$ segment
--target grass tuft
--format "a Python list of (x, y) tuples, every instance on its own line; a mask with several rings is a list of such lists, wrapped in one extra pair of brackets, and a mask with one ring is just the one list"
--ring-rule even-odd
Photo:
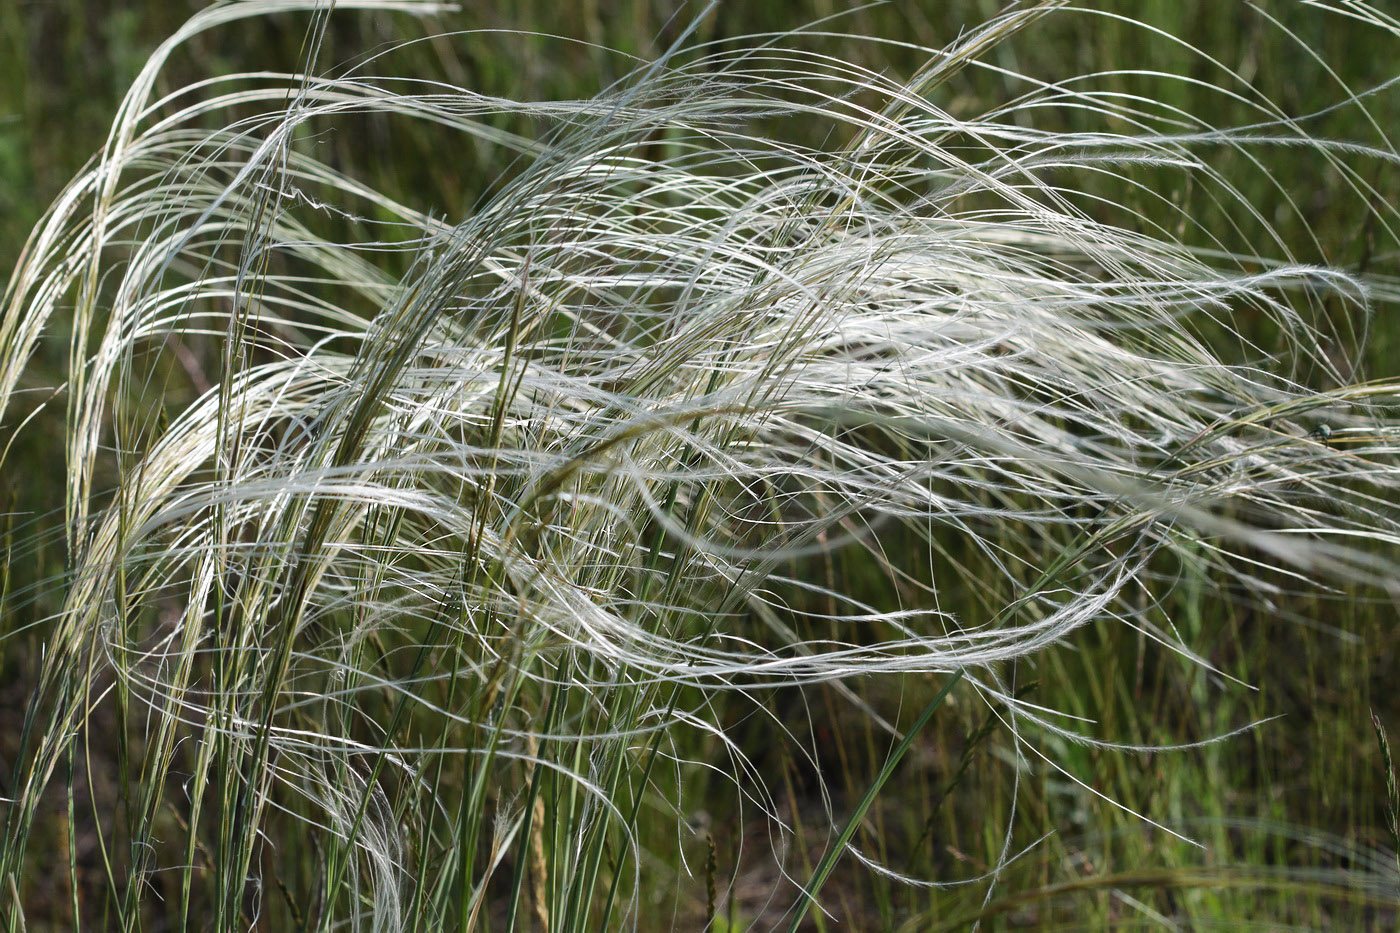
[[(1048, 81), (1007, 67), (1001, 53), (1069, 11), (1057, 1), (1012, 8), (967, 31), (906, 78), (819, 51), (825, 28), (706, 43), (702, 16), (624, 79), (587, 99), (515, 100), (381, 70), (378, 56), (332, 67), (321, 51), (333, 21), (361, 10), (428, 15), (444, 8), (412, 0), (240, 0), (203, 9), (149, 58), (117, 111), (106, 144), (37, 224), (5, 291), (0, 329), (0, 406), (10, 438), (62, 417), (64, 508), (5, 530), (6, 554), (63, 545), (63, 568), (0, 595), (45, 609), (42, 664), (25, 717), (0, 842), (10, 926), (22, 928), (50, 796), (65, 793), (74, 918), (80, 914), (75, 825), (96, 837), (102, 882), (87, 890), (112, 928), (579, 929), (695, 921), (732, 929), (739, 878), (720, 879), (718, 854), (766, 839), (774, 907), (795, 931), (845, 853), (878, 878), (916, 889), (968, 880), (909, 871), (875, 800), (902, 758), (922, 746), (934, 711), (992, 715), (936, 783), (963, 793), (973, 746), (995, 749), (1019, 794), (1106, 802), (1187, 843), (1190, 819), (1094, 786), (1094, 756), (1164, 751), (1136, 722), (1111, 735), (1083, 714), (1030, 702), (1017, 677), (1053, 648), (1093, 631), (1126, 630), (1195, 677), (1231, 678), (1162, 607), (1175, 580), (1201, 580), (1243, 604), (1362, 586), (1395, 598), (1400, 382), (1362, 377), (1352, 349), (1400, 294), (1380, 271), (1299, 259), (1276, 227), (1305, 212), (1286, 189), (1273, 206), (1253, 197), (1277, 152), (1298, 152), (1364, 215), (1367, 237), (1393, 239), (1396, 211), (1370, 180), (1400, 159), (1382, 128), (1394, 88), (1340, 89), (1329, 109), (1288, 113), (1206, 52), (1183, 50), (1212, 80), (1124, 72)], [(955, 915), (972, 922), (1073, 895), (1279, 881), (1172, 864), (992, 895), (1024, 846), (1010, 816), (978, 826), (987, 858), (970, 876), (987, 894)], [(424, 205), (356, 175), (323, 142), (427, 133), (445, 172), (485, 150), (501, 165), (478, 204)], [(285, 12), (304, 15), (304, 56), (294, 69), (233, 71), (170, 89), (168, 61), (209, 32)], [(1129, 90), (1139, 78), (1228, 99), (1251, 118), (1213, 127), (1173, 102)], [(1391, 40), (1400, 28), (1374, 7), (1316, 4), (1316, 16), (1349, 16)], [(990, 76), (1008, 91), (995, 106), (967, 114), (952, 92)], [(1338, 109), (1357, 113), (1378, 138), (1333, 140), (1319, 127)], [(66, 345), (62, 379), (34, 392), (41, 348)], [(1170, 744), (1197, 751), (1258, 724), (1262, 716)], [(702, 824), (722, 799), (739, 831), (713, 834)], [(834, 831), (814, 869), (802, 825)], [(904, 692), (924, 711), (908, 724), (888, 700)], [(884, 903), (884, 926), (928, 919)], [(920, 848), (936, 814), (909, 814)]]

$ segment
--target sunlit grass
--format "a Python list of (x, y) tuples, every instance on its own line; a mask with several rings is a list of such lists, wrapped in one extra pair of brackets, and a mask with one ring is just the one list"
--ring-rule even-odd
[[(19, 925), (48, 799), (66, 794), (70, 890), (77, 892), (78, 825), (95, 835), (101, 881), (74, 910), (111, 925), (409, 929), (772, 923), (835, 871), (869, 873), (883, 926), (992, 918), (1044, 901), (1108, 895), (1152, 918), (1128, 890), (1292, 886), (1364, 906), (1393, 904), (1391, 864), (1358, 847), (1348, 870), (1310, 875), (1288, 863), (1204, 868), (1174, 853), (1215, 841), (1186, 814), (1136, 799), (1131, 770), (1101, 764), (1174, 743), (1198, 750), (1269, 715), (1259, 708), (1164, 742), (1126, 698), (1120, 672), (1078, 669), (1054, 648), (1096, 631), (1131, 632), (1166, 677), (1246, 680), (1213, 661), (1204, 621), (1157, 611), (1177, 585), (1196, 587), (1196, 600), (1270, 606), (1328, 586), (1394, 590), (1396, 383), (1353, 379), (1366, 318), (1393, 306), (1396, 284), (1378, 273), (1303, 263), (1278, 239), (1221, 231), (1272, 231), (1278, 205), (1256, 205), (1216, 164), (1222, 152), (1268, 179), (1272, 154), (1302, 150), (1390, 238), (1395, 212), (1353, 162), (1395, 163), (1389, 139), (1335, 142), (1222, 77), (1217, 91), (1254, 109), (1238, 130), (1197, 121), (1168, 100), (1112, 91), (1114, 75), (1046, 84), (989, 62), (1062, 4), (1013, 11), (968, 32), (905, 80), (812, 51), (796, 33), (707, 46), (692, 34), (597, 97), (531, 102), (379, 72), (377, 58), (326, 71), (317, 54), (328, 14), (312, 12), (302, 71), (222, 74), (173, 92), (159, 78), (178, 43), (243, 18), (317, 5), (253, 0), (209, 8), (151, 58), (117, 113), (107, 145), (40, 222), (10, 281), (0, 332), (0, 397), (20, 434), (62, 417), (66, 508), (18, 530), (16, 555), (64, 544), (64, 568), (15, 600), (55, 600), (10, 793), (0, 863)], [(954, 878), (905, 863), (939, 827), (941, 797), (901, 818), (872, 805), (917, 735), (890, 700), (969, 723), (968, 754), (1000, 754), (1008, 793), (960, 822), (980, 841)], [(404, 203), (321, 158), (323, 140), (399, 125), (438, 132), (443, 162), (474, 146), (514, 158), (472, 210)], [(1013, 832), (1022, 794), (1046, 808), (1059, 796), (1130, 814), (1173, 855), (1079, 880), (1013, 885), (1028, 858), (1054, 846)], [(943, 109), (938, 95), (965, 69), (988, 69), (1016, 90), (977, 117)], [(773, 876), (769, 904), (738, 917), (738, 867), (758, 844)], [(55, 338), (68, 346), (63, 385), (34, 385), (34, 354)], [(896, 905), (890, 892), (972, 880), (927, 911)], [(858, 721), (833, 769), (802, 739)], [(700, 824), (721, 807), (736, 820), (724, 864)], [(1029, 665), (1044, 682), (1086, 681), (1053, 706), (1026, 687)], [(337, 17), (358, 7), (428, 13), (428, 3), (340, 2)], [(1351, 94), (1336, 104), (1367, 114), (1389, 98)], [(954, 709), (925, 706), (955, 676)], [(777, 700), (820, 691), (826, 710)], [(1070, 114), (1089, 128), (1036, 129)]]

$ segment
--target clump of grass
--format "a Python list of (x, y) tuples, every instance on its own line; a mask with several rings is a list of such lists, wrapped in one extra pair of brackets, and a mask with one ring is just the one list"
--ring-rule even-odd
[[(1098, 94), (1090, 83), (1041, 84), (974, 119), (941, 108), (941, 88), (1062, 3), (1013, 10), (968, 33), (903, 81), (804, 50), (800, 35), (756, 37), (735, 51), (681, 42), (592, 100), (521, 102), (375, 73), (373, 59), (336, 74), (315, 67), (327, 11), (309, 0), (248, 0), (203, 11), (151, 58), (119, 110), (106, 148), (51, 207), (11, 277), (0, 334), (0, 401), (18, 429), (64, 399), (68, 477), (64, 515), (32, 533), (66, 541), (61, 610), (51, 620), (0, 845), (0, 874), (17, 890), (32, 870), (29, 844), (52, 780), (110, 734), (114, 797), (93, 803), (106, 915), (121, 929), (153, 921), (239, 928), (281, 911), (301, 928), (437, 929), (446, 925), (604, 929), (639, 916), (658, 826), (679, 846), (703, 747), (722, 750), (735, 797), (785, 831), (789, 816), (723, 727), (722, 708), (766, 688), (918, 677), (932, 695), (952, 678), (996, 712), (1035, 767), (1060, 768), (1025, 735), (1113, 744), (1020, 697), (1009, 667), (1088, 625), (1128, 625), (1190, 659), (1194, 649), (1136, 608), (1177, 552), (1244, 586), (1276, 570), (1294, 578), (1393, 585), (1396, 382), (1352, 382), (1312, 307), (1360, 318), (1395, 298), (1393, 283), (1191, 238), (1107, 199), (1114, 187), (1156, 198), (1135, 173), (1192, 179), (1223, 211), (1270, 224), (1211, 163), (1212, 154), (1304, 146), (1348, 184), (1387, 232), (1394, 215), (1348, 160), (1396, 161), (1390, 143), (1329, 143), (1263, 101), (1245, 129), (1204, 128), (1163, 103)], [(518, 161), (479, 205), (447, 214), (394, 200), (317, 158), (317, 137), (373, 121), (428, 123), (458, 146), (505, 147)], [(156, 96), (165, 59), (192, 36), (248, 16), (311, 11), (304, 69), (224, 75)], [(67, 382), (35, 409), (22, 381), (38, 344), (56, 334), (69, 340)], [(1227, 360), (1218, 335), (1246, 315), (1273, 320), (1284, 350)], [(1034, 128), (1056, 110), (1102, 123), (1071, 134)], [(842, 589), (810, 569), (835, 559), (864, 582)], [(433, 4), (377, 0), (337, 6), (428, 13)], [(1308, 366), (1332, 381), (1324, 392), (1300, 381)], [(532, 121), (533, 137), (501, 129), (503, 119)], [(852, 862), (900, 876), (854, 848)]]

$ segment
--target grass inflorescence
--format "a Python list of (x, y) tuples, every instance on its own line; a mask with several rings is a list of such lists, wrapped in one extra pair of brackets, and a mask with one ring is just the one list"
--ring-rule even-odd
[[(802, 31), (707, 41), (709, 9), (601, 93), (572, 99), (513, 99), (381, 69), (379, 55), (329, 67), (320, 49), (333, 20), (365, 10), (441, 14), (420, 0), (240, 0), (203, 9), (149, 58), (118, 109), (106, 144), (39, 221), (10, 279), (0, 323), (0, 391), (8, 442), (61, 420), (64, 508), (6, 525), (6, 554), (36, 571), (7, 601), (33, 607), (43, 647), (7, 786), (0, 857), (11, 927), (23, 924), (39, 863), (61, 850), (71, 917), (114, 927), (608, 930), (619, 926), (825, 924), (820, 906), (833, 887), (858, 927), (1053, 918), (1052, 902), (1101, 893), (1142, 922), (1193, 909), (1195, 888), (1292, 889), (1363, 912), (1394, 908), (1394, 870), (1376, 846), (1262, 823), (1264, 838), (1339, 853), (1345, 868), (1298, 869), (1290, 852), (1211, 867), (1189, 861), (1204, 817), (1225, 837), (1246, 821), (1155, 806), (1096, 770), (1101, 761), (1246, 742), (1267, 709), (1164, 742), (1148, 721), (1116, 715), (1131, 665), (1077, 671), (1057, 648), (1092, 633), (1136, 639), (1135, 694), (1175, 710), (1241, 678), (1213, 647), (1203, 602), (1250, 608), (1353, 592), (1394, 596), (1399, 381), (1360, 375), (1369, 323), (1398, 297), (1371, 248), (1351, 269), (1298, 258), (1278, 230), (1298, 206), (1268, 168), (1275, 153), (1299, 154), (1355, 207), (1369, 243), (1391, 243), (1396, 213), (1373, 180), (1399, 159), (1378, 115), (1394, 111), (1391, 87), (1346, 88), (1318, 113), (1286, 113), (1218, 60), (1186, 48), (1211, 75), (1179, 82), (1246, 108), (1252, 118), (1220, 127), (1121, 83), (1172, 78), (1127, 71), (1045, 81), (1011, 69), (1001, 53), (1071, 11), (1056, 1), (1010, 8), (938, 49), (886, 43), (927, 63), (904, 77), (822, 51), (840, 19)], [(1018, 827), (1024, 801), (1117, 807), (1162, 841), (1159, 863), (1118, 865), (1109, 834), (1063, 845), (1108, 865), (1069, 880), (1015, 874), (1051, 843)], [(357, 176), (328, 142), (429, 133), (443, 174), (497, 164), (476, 204), (428, 205)], [(161, 77), (182, 46), (257, 16), (304, 13), (304, 54), (297, 68), (215, 74), (172, 89)], [(1006, 85), (1004, 100), (971, 115), (948, 99), (972, 71)], [(903, 817), (876, 804), (913, 768), (936, 787)], [(1393, 43), (1400, 27), (1368, 5), (1347, 3), (1313, 13), (1353, 19)], [(1354, 111), (1377, 135), (1340, 141), (1315, 129), (1337, 110)], [(1071, 704), (1047, 703), (1026, 681), (1090, 681)], [(984, 752), (1004, 771), (1000, 802), (968, 770)], [(876, 879), (866, 900), (834, 876), (857, 871)], [(57, 382), (37, 378), (55, 345), (64, 347)], [(955, 791), (985, 812), (942, 806)]]

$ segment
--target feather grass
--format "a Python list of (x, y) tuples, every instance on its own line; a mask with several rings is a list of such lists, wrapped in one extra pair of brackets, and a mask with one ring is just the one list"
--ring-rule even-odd
[[(326, 10), (310, 0), (244, 0), (210, 6), (158, 50), (126, 96), (104, 150), (49, 209), (10, 279), (0, 330), (0, 397), (9, 423), (24, 423), (22, 378), (42, 339), (67, 334), (67, 503), (58, 524), (69, 555), (0, 845), (0, 876), (22, 884), (38, 803), (104, 706), (117, 710), (123, 811), (104, 824), (108, 896), (117, 928), (138, 929), (153, 876), (176, 872), (175, 921), (231, 929), (258, 921), (282, 850), (315, 839), (299, 926), (392, 930), (484, 925), (507, 886), (509, 926), (530, 912), (551, 930), (593, 929), (636, 916), (644, 869), (642, 814), (685, 806), (661, 792), (658, 762), (696, 767), (683, 732), (724, 748), (736, 793), (782, 827), (781, 808), (715, 713), (718, 700), (765, 688), (900, 677), (958, 678), (1018, 735), (1017, 754), (1042, 755), (1028, 734), (1127, 749), (1017, 695), (1008, 668), (1090, 625), (1125, 625), (1204, 665), (1191, 646), (1133, 609), (1175, 553), (1256, 588), (1268, 574), (1394, 589), (1397, 383), (1351, 381), (1298, 308), (1326, 299), (1359, 321), (1396, 298), (1394, 281), (1186, 240), (1107, 199), (1143, 171), (1189, 177), (1229, 213), (1269, 222), (1210, 161), (1222, 149), (1263, 161), (1271, 147), (1306, 147), (1390, 228), (1396, 216), (1347, 160), (1398, 161), (1391, 143), (1330, 142), (1261, 101), (1256, 124), (1215, 129), (1155, 101), (1099, 94), (1090, 82), (1041, 83), (976, 119), (938, 106), (940, 87), (1064, 3), (1016, 8), (971, 31), (906, 82), (805, 50), (795, 35), (756, 37), (736, 51), (682, 42), (595, 99), (524, 103), (374, 73), (374, 59), (335, 75), (313, 68)], [(448, 218), (396, 201), (316, 158), (316, 135), (372, 116), (418, 122), (519, 156), (488, 200)], [(229, 74), (156, 97), (166, 58), (195, 35), (251, 16), (309, 11), (308, 65), (299, 72)], [(877, 570), (891, 589), (918, 597), (880, 605), (802, 574), (803, 562), (833, 555)], [(1285, 349), (1231, 362), (1206, 335), (1247, 314), (1275, 320)], [(1069, 134), (1034, 129), (1039, 113), (1070, 108), (1103, 127)], [(341, 2), (336, 7), (432, 13), (429, 2)], [(960, 555), (973, 555), (1001, 579), (960, 581)], [(496, 128), (503, 115), (535, 121), (533, 140)], [(1376, 9), (1326, 7), (1395, 31)], [(1333, 383), (1319, 392), (1299, 378), (1310, 365)], [(1351, 93), (1338, 105), (1366, 110), (1369, 93)]]

